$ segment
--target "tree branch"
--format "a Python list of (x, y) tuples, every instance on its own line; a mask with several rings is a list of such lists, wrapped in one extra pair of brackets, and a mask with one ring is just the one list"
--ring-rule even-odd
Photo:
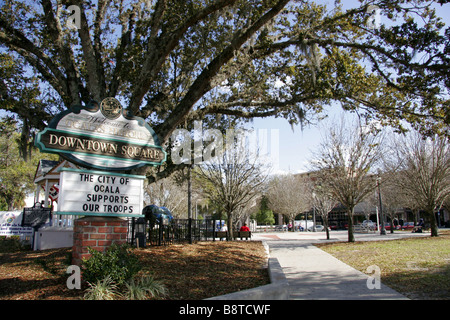
[(129, 46), (131, 42), (131, 36), (135, 23), (134, 16), (135, 18), (135, 12), (133, 11), (128, 15), (128, 20), (127, 22), (125, 16), (122, 21), (122, 34), (120, 40), (120, 44), (115, 51), (115, 55), (116, 65), (113, 72), (111, 81), (109, 87), (108, 96), (112, 97), (116, 96), (121, 83), (121, 75), (122, 69), (124, 65), (124, 54)]
[(49, 33), (56, 46), (57, 52), (60, 57), (66, 72), (67, 80), (68, 94), (71, 99), (68, 106), (75, 104), (81, 104), (80, 96), (83, 96), (83, 86), (79, 77), (79, 75), (76, 69), (73, 53), (67, 43), (63, 43), (63, 33), (59, 18), (62, 5), (58, 3), (57, 13), (55, 17), (50, 0), (42, 0), (42, 5), (45, 15), (46, 25), (48, 28)]
[(183, 163), (176, 165), (172, 163), (167, 165), (165, 169), (162, 171), (155, 172), (151, 173), (147, 173), (146, 177), (149, 184), (153, 183), (159, 180), (169, 177), (174, 173), (185, 168), (187, 168), (192, 165)]
[[(318, 96), (306, 95), (304, 96), (282, 101), (278, 100), (256, 101), (241, 101), (226, 102), (208, 105), (207, 107), (199, 109), (190, 113), (190, 118), (196, 119), (200, 119), (209, 114), (220, 114), (231, 115), (242, 118), (262, 118), (279, 115), (280, 110), (287, 109), (296, 104), (319, 98)], [(258, 108), (271, 108), (268, 110), (258, 110)], [(246, 110), (246, 108), (252, 108), (253, 106), (256, 110)]]
[[(170, 53), (176, 46), (179, 42), (181, 38), (189, 28), (202, 20), (212, 13), (233, 4), (237, 0), (220, 0), (205, 8), (199, 11), (187, 19), (183, 25), (170, 34), (161, 34), (157, 40), (153, 41), (155, 46), (149, 48), (148, 53), (139, 76), (142, 81), (136, 85), (136, 88), (133, 92), (129, 106), (129, 111), (134, 114), (136, 114), (139, 108), (143, 98), (148, 91), (149, 87), (161, 68)], [(155, 19), (154, 24), (158, 20), (162, 19)]]
[(86, 65), (87, 71), (87, 83), (88, 87), (93, 99), (99, 101), (105, 96), (105, 85), (103, 73), (103, 65), (96, 59), (101, 54), (96, 52), (91, 40), (90, 35), (88, 22), (86, 17), (82, 3), (80, 0), (74, 0), (75, 4), (80, 7), (80, 27), (78, 30), (79, 37), (80, 37), (83, 54)]
[(450, 70), (450, 66), (442, 64), (428, 65), (412, 62), (406, 59), (401, 59), (397, 57), (385, 48), (375, 45), (364, 43), (338, 41), (331, 39), (307, 38), (301, 38), (303, 39), (288, 40), (276, 43), (266, 46), (255, 47), (255, 50), (263, 50), (271, 52), (275, 52), (279, 50), (285, 49), (292, 45), (308, 45), (317, 44), (323, 47), (329, 45), (338, 47), (351, 48), (357, 49), (367, 55), (368, 50), (374, 51), (389, 59), (394, 63), (408, 67), (415, 70), (421, 70), (425, 69), (432, 70)]
[(37, 47), (29, 40), (25, 36), (22, 32), (12, 27), (4, 18), (0, 17), (0, 29), (4, 29), (6, 33), (0, 31), (0, 41), (10, 48), (23, 56), (32, 66), (36, 67), (43, 76), (47, 80), (66, 102), (70, 99), (69, 89), (67, 86), (66, 79), (58, 67), (48, 55), (44, 53), (41, 49)]
[(151, 26), (149, 39), (150, 47), (153, 47), (153, 43), (154, 44), (159, 31), (161, 30), (162, 22), (162, 21), (166, 7), (166, 1), (164, 0), (158, 0), (155, 6), (154, 12), (152, 16), (151, 21), (150, 28)]
[(190, 111), (196, 102), (207, 92), (212, 89), (212, 82), (219, 72), (220, 68), (233, 58), (236, 51), (255, 33), (279, 13), (290, 0), (281, 0), (261, 17), (243, 33), (237, 34), (228, 46), (217, 56), (209, 64), (200, 74), (194, 82), (187, 93), (173, 111), (168, 117), (165, 122), (158, 126), (158, 131), (162, 141), (166, 141), (174, 129), (180, 124)]

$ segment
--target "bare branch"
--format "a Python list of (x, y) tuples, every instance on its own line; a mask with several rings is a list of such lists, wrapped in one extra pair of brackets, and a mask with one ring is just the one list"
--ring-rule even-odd
[(234, 213), (242, 207), (247, 205), (258, 196), (267, 177), (267, 173), (263, 171), (263, 166), (254, 155), (248, 154), (243, 147), (233, 143), (227, 146), (227, 150), (215, 158), (205, 162), (198, 166), (198, 170), (195, 171), (199, 178), (209, 183), (210, 187), (204, 190), (210, 199), (222, 205), (228, 216), (228, 230), (233, 230), (232, 222)]
[(431, 224), (432, 236), (438, 236), (436, 217), (434, 213), (450, 196), (450, 150), (448, 138), (436, 136), (432, 138), (425, 139), (415, 132), (408, 137), (396, 141), (394, 146), (396, 163), (400, 177), (395, 182), (399, 190), (415, 203), (417, 207), (425, 210), (426, 216)]
[(354, 239), (352, 228), (353, 224), (353, 215), (355, 206), (366, 198), (367, 195), (375, 189), (375, 178), (373, 175), (373, 171), (381, 159), (382, 152), (382, 136), (377, 132), (371, 132), (368, 127), (363, 127), (357, 124), (348, 127), (343, 120), (340, 126), (329, 128), (327, 133), (314, 157), (312, 163), (312, 167), (316, 170), (315, 175), (321, 182), (323, 187), (330, 191), (335, 199), (347, 208), (349, 230), (348, 241), (353, 243)]

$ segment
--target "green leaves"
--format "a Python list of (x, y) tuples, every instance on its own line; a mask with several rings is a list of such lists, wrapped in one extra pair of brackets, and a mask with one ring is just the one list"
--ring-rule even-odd
[[(445, 134), (449, 124), (448, 99), (450, 84), (450, 31), (427, 1), (370, 1), (379, 8), (381, 25), (371, 28), (367, 24), (371, 14), (368, 1), (347, 9), (339, 2), (328, 5), (312, 1), (174, 1), (121, 1), (77, 2), (81, 10), (81, 27), (77, 32), (68, 29), (66, 24), (69, 14), (67, 7), (48, 0), (37, 3), (9, 0), (0, 7), (0, 43), (10, 55), (22, 57), (17, 67), (32, 75), (27, 97), (36, 101), (25, 105), (20, 100), (0, 102), (0, 107), (6, 108), (29, 120), (30, 128), (40, 128), (58, 108), (65, 108), (108, 96), (120, 97), (129, 112), (147, 119), (164, 144), (176, 128), (189, 126), (195, 120), (202, 119), (212, 127), (218, 121), (227, 126), (256, 117), (284, 117), (291, 124), (312, 122), (326, 114), (326, 107), (338, 102), (345, 110), (356, 111), (369, 120), (378, 120), (384, 125), (393, 125), (403, 132), (402, 121), (406, 120), (426, 134), (436, 133)], [(15, 79), (27, 83), (25, 74)], [(445, 4), (437, 10), (449, 10)], [(0, 82), (0, 94), (6, 91)], [(10, 95), (16, 90), (8, 90)]]
[(141, 270), (142, 266), (140, 265), (138, 257), (132, 253), (128, 245), (118, 245), (114, 244), (105, 252), (100, 252), (94, 249), (89, 248), (89, 252), (91, 255), (90, 259), (83, 260), (83, 279), (88, 282), (95, 283), (99, 280), (104, 280), (108, 275), (115, 284), (122, 284), (126, 281), (132, 278), (135, 274)]

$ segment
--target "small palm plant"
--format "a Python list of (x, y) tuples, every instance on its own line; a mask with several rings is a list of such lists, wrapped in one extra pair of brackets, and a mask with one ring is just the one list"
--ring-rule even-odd
[(132, 279), (125, 283), (126, 289), (123, 295), (124, 298), (128, 300), (143, 300), (158, 297), (162, 297), (166, 295), (166, 287), (160, 282), (156, 280), (150, 275), (146, 275), (141, 277)]
[(103, 279), (96, 282), (96, 283), (92, 284), (88, 282), (89, 286), (84, 296), (84, 300), (114, 300), (117, 295), (119, 294), (117, 290), (118, 288), (117, 286), (110, 276), (108, 276)]
[(125, 282), (119, 287), (109, 275), (102, 280), (98, 280), (96, 283), (92, 284), (88, 282), (89, 287), (86, 291), (84, 298), (86, 300), (113, 300), (117, 299), (136, 300), (144, 300), (159, 297), (164, 297), (167, 293), (166, 287), (160, 282), (156, 280), (150, 275), (146, 275), (139, 277), (135, 277)]

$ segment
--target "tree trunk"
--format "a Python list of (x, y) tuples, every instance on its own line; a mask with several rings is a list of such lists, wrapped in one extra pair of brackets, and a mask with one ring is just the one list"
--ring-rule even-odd
[(426, 211), (426, 213), (428, 217), (430, 222), (431, 234), (432, 237), (436, 237), (439, 235), (438, 232), (438, 228), (436, 219), (436, 215), (434, 213), (434, 207), (435, 209), (434, 205), (433, 208), (428, 208)]
[(355, 242), (355, 240), (353, 230), (353, 207), (348, 210), (348, 242)]
[(323, 224), (325, 228), (326, 234), (326, 240), (329, 240), (330, 238), (328, 224), (329, 224), (328, 221), (327, 213), (326, 215), (322, 215)]
[(431, 235), (432, 237), (436, 237), (439, 236), (438, 232), (438, 228), (437, 223), (435, 217), (433, 220), (432, 218), (431, 225)]
[(233, 216), (232, 212), (227, 212), (227, 225), (228, 233), (227, 231), (228, 236), (227, 240), (229, 241), (233, 241), (234, 240), (233, 223)]

